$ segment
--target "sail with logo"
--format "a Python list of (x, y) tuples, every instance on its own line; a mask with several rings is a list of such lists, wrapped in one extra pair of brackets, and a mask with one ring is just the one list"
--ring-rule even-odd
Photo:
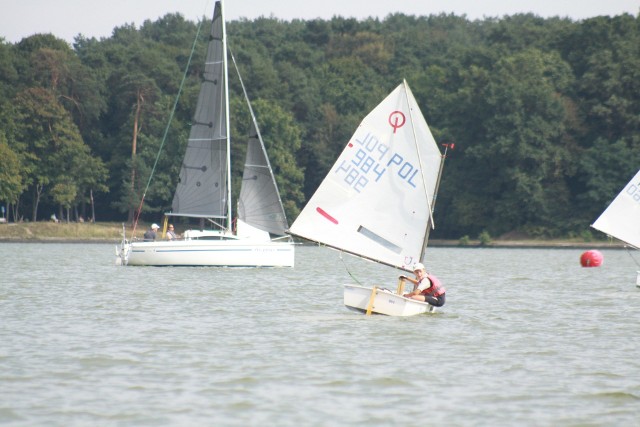
[[(444, 159), (406, 81), (404, 81), (365, 117), (330, 171), (291, 227), (290, 233), (350, 254), (410, 272), (412, 264), (423, 261), (430, 229), (434, 226), (433, 209)], [(356, 310), (392, 315), (412, 315), (434, 310), (429, 304), (405, 298), (400, 293), (388, 293), (380, 289), (345, 284), (345, 305)], [(386, 304), (383, 299), (394, 299), (392, 304)]]

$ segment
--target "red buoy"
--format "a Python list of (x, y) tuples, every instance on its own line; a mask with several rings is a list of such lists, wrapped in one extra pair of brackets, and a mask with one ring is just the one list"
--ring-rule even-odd
[(598, 267), (602, 264), (603, 260), (603, 255), (599, 251), (595, 250), (589, 250), (582, 254), (580, 259), (580, 263), (582, 267)]

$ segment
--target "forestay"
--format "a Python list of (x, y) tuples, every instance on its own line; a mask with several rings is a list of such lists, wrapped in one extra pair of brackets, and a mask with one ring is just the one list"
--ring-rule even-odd
[(442, 156), (412, 93), (405, 80), (364, 119), (328, 174), (289, 230), (292, 234), (395, 267), (406, 269), (422, 258), (428, 228), (433, 226), (431, 215)]
[(636, 174), (601, 215), (592, 226), (596, 229), (614, 237), (636, 248), (640, 249), (640, 169)]

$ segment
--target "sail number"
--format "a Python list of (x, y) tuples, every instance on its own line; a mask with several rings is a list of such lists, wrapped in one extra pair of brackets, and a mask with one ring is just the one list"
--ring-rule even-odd
[(626, 193), (631, 196), (633, 200), (639, 203), (640, 203), (640, 187), (637, 186), (639, 185), (632, 184), (626, 189)]
[[(419, 169), (415, 167), (398, 153), (390, 152), (389, 146), (381, 142), (373, 135), (369, 133), (363, 139), (355, 138), (355, 142), (358, 146), (350, 159), (343, 160), (336, 168), (335, 173), (344, 174), (343, 180), (357, 192), (361, 192), (371, 181), (376, 182), (384, 175), (390, 166), (395, 165), (397, 168), (395, 173), (407, 184), (416, 189), (415, 178), (419, 171)], [(350, 142), (349, 147), (354, 147)]]

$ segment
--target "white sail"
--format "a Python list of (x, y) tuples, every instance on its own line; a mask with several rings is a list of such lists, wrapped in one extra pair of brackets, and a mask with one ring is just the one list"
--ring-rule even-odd
[(428, 226), (432, 223), (431, 215), (442, 155), (416, 102), (405, 80), (363, 120), (333, 167), (291, 227), (291, 234), (392, 266), (405, 269), (421, 259)]
[(640, 249), (640, 169), (636, 174), (595, 222), (592, 227), (614, 237), (634, 247)]

